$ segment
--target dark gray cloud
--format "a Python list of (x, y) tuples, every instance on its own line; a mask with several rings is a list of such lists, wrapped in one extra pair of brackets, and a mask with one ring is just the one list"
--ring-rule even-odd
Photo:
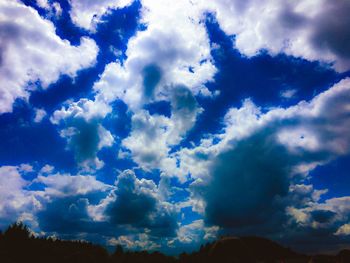
[(109, 236), (112, 235), (121, 234), (122, 230), (105, 222), (95, 222), (90, 216), (87, 209), (90, 202), (101, 197), (100, 193), (93, 193), (95, 194), (61, 197), (55, 198), (50, 202), (48, 202), (42, 210), (37, 213), (38, 222), (41, 230), (50, 233), (56, 233), (59, 235), (63, 236), (67, 235), (74, 238), (78, 238), (82, 235), (88, 236), (90, 234), (97, 234)]
[(120, 174), (116, 183), (117, 188), (114, 192), (115, 200), (108, 205), (106, 209), (106, 215), (108, 215), (112, 224), (119, 225), (129, 225), (135, 228), (146, 228), (151, 230), (151, 235), (156, 236), (174, 236), (177, 228), (177, 214), (171, 205), (165, 203), (160, 200), (158, 190), (155, 184), (151, 181), (139, 180), (132, 171), (128, 170)]
[(294, 173), (294, 168), (301, 163), (321, 162), (332, 158), (332, 153), (320, 151), (313, 152), (303, 149), (297, 152), (292, 152), (284, 145), (279, 142), (277, 135), (281, 127), (293, 127), (298, 124), (300, 120), (287, 120), (282, 122), (278, 121), (270, 123), (257, 131), (247, 138), (236, 142), (232, 142), (230, 148), (218, 155), (210, 168), (211, 180), (201, 189), (206, 205), (205, 214), (207, 223), (220, 226), (229, 229), (246, 228), (246, 235), (255, 228), (260, 232), (280, 231), (282, 224), (286, 222), (285, 208), (289, 205), (304, 205), (306, 200), (310, 200), (312, 192), (294, 191), (290, 192), (291, 186), (303, 182), (304, 177)]
[(160, 80), (161, 80), (162, 74), (161, 68), (154, 64), (150, 64), (150, 65), (144, 67), (143, 72), (143, 78), (144, 94), (147, 98), (151, 98), (154, 94), (156, 88)]
[(306, 24), (307, 20), (305, 17), (295, 12), (294, 10), (287, 6), (284, 6), (286, 7), (282, 10), (281, 11), (279, 20), (280, 20), (282, 25), (287, 28), (294, 29), (300, 28), (302, 26)]
[(74, 234), (87, 231), (91, 222), (88, 215), (87, 210), (88, 201), (86, 198), (73, 196), (75, 197), (58, 198), (47, 204), (44, 210), (40, 211), (37, 215), (40, 228), (46, 232), (56, 232), (64, 234), (68, 233), (70, 234)]
[(128, 175), (122, 174), (119, 178), (117, 182), (117, 187), (118, 189), (114, 192), (116, 196), (116, 200), (108, 206), (106, 211), (109, 216), (112, 223), (117, 224), (128, 224), (140, 226), (144, 226), (149, 224), (150, 217), (151, 213), (156, 209), (157, 199), (149, 193), (136, 190), (135, 182), (136, 178), (132, 175), (126, 174)]
[(350, 59), (350, 19), (349, 15), (350, 9), (350, 2), (346, 0), (337, 0), (333, 1), (327, 1), (323, 4), (322, 11), (317, 17), (314, 22), (314, 31), (311, 40), (314, 46), (320, 50), (326, 51), (329, 50), (338, 56), (346, 59)]
[(269, 130), (264, 131), (237, 143), (233, 149), (219, 155), (211, 171), (212, 177), (208, 191), (205, 193), (206, 207), (206, 222), (228, 228), (235, 227), (240, 227), (250, 225), (260, 225), (268, 221), (283, 208), (281, 198), (285, 197), (288, 193), (289, 185), (289, 176), (292, 164), (286, 149), (275, 141)]
[[(54, 233), (62, 237), (77, 238), (85, 238), (89, 240), (96, 240), (100, 242), (104, 238), (113, 238), (123, 235), (136, 235), (140, 233), (145, 233), (145, 229), (150, 238), (155, 239), (161, 237), (172, 237), (176, 235), (177, 226), (177, 214), (175, 209), (172, 205), (161, 200), (157, 187), (152, 181), (146, 180), (139, 180), (132, 171), (127, 170), (119, 176), (116, 185), (117, 188), (111, 191), (111, 188), (103, 188), (93, 189), (83, 194), (74, 194), (67, 188), (62, 188), (63, 191), (57, 191), (51, 187), (45, 190), (44, 194), (48, 195), (49, 201), (46, 197), (42, 200), (43, 206), (35, 215), (38, 221), (40, 230), (50, 233)], [(98, 208), (104, 203), (108, 205), (102, 210)], [(98, 217), (102, 211), (103, 219)], [(74, 182), (80, 186), (80, 181)], [(116, 198), (110, 199), (111, 195)], [(98, 240), (96, 235), (100, 236)], [(90, 206), (92, 210), (88, 210)]]
[(336, 213), (332, 211), (328, 210), (315, 210), (311, 212), (312, 219), (319, 223), (327, 223), (329, 222), (335, 217)]
[(194, 112), (197, 108), (198, 105), (196, 100), (194, 96), (190, 90), (187, 87), (183, 86), (178, 86), (173, 89), (171, 102), (172, 108), (174, 112), (181, 111), (187, 111), (190, 113)]
[(74, 150), (77, 161), (81, 162), (82, 161), (93, 158), (95, 157), (98, 150), (98, 145), (100, 140), (98, 130), (98, 123), (94, 122), (90, 123), (82, 119), (73, 119), (69, 124), (76, 129), (76, 131), (69, 140), (69, 144), (70, 148)]
[(323, 253), (327, 252), (332, 253), (340, 250), (346, 248), (347, 244), (350, 242), (350, 238), (346, 236), (338, 236), (334, 235), (334, 234), (338, 227), (338, 224), (329, 224), (328, 226), (324, 227), (315, 228), (310, 226), (302, 226), (298, 224), (291, 224), (286, 228), (283, 236), (276, 239), (288, 246), (292, 247), (298, 251), (302, 252), (311, 253)]

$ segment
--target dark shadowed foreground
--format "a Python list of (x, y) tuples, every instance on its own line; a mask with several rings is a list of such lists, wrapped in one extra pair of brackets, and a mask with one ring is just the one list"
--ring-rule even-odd
[(224, 263), (283, 263), (297, 263), (302, 262), (309, 263), (313, 262), (326, 263), (350, 263), (350, 250), (343, 250), (336, 255), (332, 256), (321, 255), (309, 256), (299, 254), (274, 242), (264, 238), (255, 237), (227, 238), (223, 238), (215, 242), (201, 246), (200, 250), (191, 254), (182, 254), (177, 258), (167, 256), (158, 252), (154, 252), (150, 253), (145, 251), (133, 252), (125, 252), (121, 246), (117, 246), (113, 254), (110, 255), (103, 247), (89, 243), (80, 241), (66, 241), (50, 238), (38, 238), (33, 236), (25, 225), (18, 223), (10, 226), (4, 233), (0, 233), (0, 263), (32, 262), (75, 263), (110, 263), (114, 262), (127, 263), (149, 263)]

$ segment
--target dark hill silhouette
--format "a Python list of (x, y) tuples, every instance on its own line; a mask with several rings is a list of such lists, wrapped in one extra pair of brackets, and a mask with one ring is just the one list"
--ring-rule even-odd
[[(305, 258), (301, 255), (299, 255), (289, 249), (285, 248), (274, 242), (270, 240), (264, 238), (256, 237), (248, 237), (234, 238), (230, 237), (228, 238), (224, 238), (214, 243), (214, 244), (211, 250), (211, 257), (216, 259), (217, 258), (222, 257), (221, 262), (224, 262), (226, 258), (231, 258), (235, 259), (234, 262), (257, 262), (255, 261), (273, 262), (277, 260), (281, 261), (287, 258)], [(226, 262), (233, 262), (231, 260)]]
[(228, 237), (222, 238), (212, 243), (202, 245), (199, 251), (189, 254), (183, 253), (178, 258), (167, 256), (159, 252), (136, 251), (138, 252), (124, 251), (120, 244), (116, 248), (114, 253), (110, 255), (103, 247), (83, 241), (67, 241), (51, 238), (35, 237), (25, 225), (21, 223), (12, 224), (4, 233), (0, 233), (0, 263), (7, 263), (51, 262), (56, 263), (165, 263), (264, 263), (350, 263), (350, 250), (342, 250), (336, 255), (332, 256), (322, 255), (308, 256), (299, 254), (272, 241), (261, 237), (239, 237), (241, 238)]

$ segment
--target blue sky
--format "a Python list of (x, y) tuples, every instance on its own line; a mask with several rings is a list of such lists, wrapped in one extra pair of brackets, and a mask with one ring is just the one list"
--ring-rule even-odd
[(344, 0), (259, 1), (221, 0), (216, 1), (90, 0), (44, 0), (16, 1), (4, 0), (0, 7), (0, 230), (17, 220), (26, 222), (37, 235), (53, 235), (63, 238), (88, 240), (110, 247), (120, 244), (131, 250), (140, 249), (159, 250), (171, 254), (192, 250), (223, 235), (257, 235), (267, 237), (304, 252), (335, 251), (350, 243), (350, 228), (349, 156), (350, 148), (350, 21), (348, 15), (350, 4)]

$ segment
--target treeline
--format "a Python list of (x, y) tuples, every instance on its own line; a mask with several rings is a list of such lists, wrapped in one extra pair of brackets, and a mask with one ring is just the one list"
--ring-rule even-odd
[(83, 241), (66, 241), (48, 237), (37, 237), (32, 235), (28, 227), (21, 223), (12, 224), (4, 233), (0, 233), (0, 263), (30, 263), (35, 262), (39, 263), (43, 262), (62, 263), (254, 263), (258, 262), (265, 263), (286, 262), (303, 263), (350, 263), (350, 250), (343, 250), (338, 255), (332, 256), (308, 256), (299, 254), (272, 241), (264, 238), (254, 237), (228, 238), (223, 238), (215, 242), (201, 246), (199, 251), (189, 254), (183, 253), (176, 258), (165, 255), (159, 252), (135, 251), (124, 251), (121, 246), (117, 246), (113, 253), (109, 254), (105, 248)]
[(106, 249), (98, 245), (83, 241), (67, 241), (49, 237), (35, 237), (30, 231), (27, 226), (21, 223), (16, 223), (9, 226), (7, 230), (0, 234), (0, 263), (43, 263), (106, 263), (139, 263), (137, 262), (171, 263), (176, 262), (175, 258), (166, 256), (158, 252), (150, 253), (146, 251), (135, 252), (127, 251), (123, 251), (122, 247), (118, 246), (113, 254), (109, 254)]

